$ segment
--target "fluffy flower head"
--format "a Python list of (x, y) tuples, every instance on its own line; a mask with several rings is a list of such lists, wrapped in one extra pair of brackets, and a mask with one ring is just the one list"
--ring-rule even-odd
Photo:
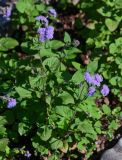
[(12, 9), (11, 7), (7, 7), (3, 16), (5, 18), (10, 18)]
[(41, 16), (37, 16), (35, 19), (42, 22), (42, 24), (43, 22), (45, 26), (48, 26), (48, 21), (46, 17), (39, 15)]
[(103, 96), (107, 96), (108, 95), (110, 90), (109, 89), (107, 85), (103, 85), (101, 91), (101, 92)]
[(55, 19), (57, 17), (57, 13), (55, 9), (51, 8), (48, 10), (48, 11), (50, 15), (52, 15)]
[(85, 79), (87, 83), (92, 84), (93, 81), (93, 77), (91, 76), (89, 72), (85, 72), (84, 76), (84, 80)]
[(46, 29), (46, 38), (49, 39), (53, 39), (54, 31), (54, 27), (52, 26), (48, 26)]
[(44, 42), (45, 40), (49, 40), (53, 38), (54, 32), (54, 27), (53, 26), (49, 26), (45, 28), (39, 28), (37, 31), (38, 34), (40, 34), (39, 39), (39, 41)]
[(8, 100), (7, 108), (14, 108), (12, 107), (16, 106), (16, 99), (10, 98)]
[(29, 157), (27, 158), (31, 157), (31, 153), (28, 151), (26, 151), (25, 156), (25, 157)]
[(91, 86), (90, 88), (89, 86), (88, 92), (88, 96), (93, 96), (93, 94), (94, 94), (96, 90), (95, 87)]
[(95, 74), (93, 78), (93, 84), (97, 86), (100, 86), (100, 84), (103, 80), (103, 77), (101, 75), (97, 74)]

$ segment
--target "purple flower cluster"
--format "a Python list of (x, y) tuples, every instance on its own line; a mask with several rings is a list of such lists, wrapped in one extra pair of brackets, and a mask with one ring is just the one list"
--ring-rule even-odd
[(8, 100), (7, 108), (14, 108), (12, 107), (16, 106), (16, 99), (10, 98)]
[(90, 88), (89, 86), (88, 92), (88, 96), (92, 96), (95, 92), (96, 91), (95, 87), (91, 86)]
[(31, 157), (31, 153), (28, 151), (26, 151), (25, 156), (25, 157), (29, 157), (27, 158)]
[(91, 76), (89, 72), (87, 72), (84, 74), (84, 78), (88, 84), (92, 84), (96, 86), (100, 86), (100, 85), (103, 80), (102, 76), (98, 74), (96, 74), (93, 76)]
[(44, 26), (48, 26), (48, 21), (46, 17), (39, 15), (41, 16), (37, 16), (35, 19), (42, 22), (44, 25)]
[[(48, 23), (49, 23), (47, 17), (45, 17), (41, 15), (39, 17), (38, 15), (35, 19), (38, 21), (41, 21), (43, 23), (44, 27), (42, 27), (38, 28), (37, 32), (39, 35), (39, 41), (42, 42), (46, 41), (47, 40), (53, 39), (54, 33), (54, 27), (53, 26), (49, 26)], [(49, 14), (50, 14), (55, 17), (57, 16), (57, 14), (55, 10), (56, 9), (51, 8), (48, 10)]]
[(40, 36), (39, 37), (39, 41), (43, 42), (50, 39), (53, 39), (54, 31), (54, 27), (53, 26), (49, 26), (45, 28), (39, 28), (37, 31), (37, 32)]
[(50, 15), (52, 15), (55, 19), (57, 17), (57, 13), (55, 9), (51, 8), (48, 10), (48, 11)]
[(7, 7), (3, 16), (5, 18), (10, 18), (12, 9), (9, 7)]
[[(103, 77), (97, 73), (97, 74), (92, 75), (88, 72), (85, 72), (84, 77), (85, 81), (90, 85), (91, 85), (88, 90), (88, 96), (91, 96), (95, 93), (96, 89), (95, 87), (97, 86), (98, 87), (102, 86), (101, 85), (102, 80), (103, 82)], [(101, 90), (101, 94), (104, 96), (107, 96), (108, 95), (110, 90), (109, 89), (107, 85), (103, 85)]]
[(93, 82), (93, 77), (91, 76), (89, 72), (85, 72), (84, 76), (84, 80), (85, 79), (87, 83), (92, 84)]
[(101, 92), (103, 96), (107, 96), (108, 95), (110, 90), (109, 89), (107, 85), (103, 85), (101, 91)]

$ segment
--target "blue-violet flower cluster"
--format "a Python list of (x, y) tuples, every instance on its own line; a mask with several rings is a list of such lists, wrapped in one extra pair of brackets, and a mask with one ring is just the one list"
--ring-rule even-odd
[(90, 88), (89, 86), (88, 92), (88, 96), (92, 96), (95, 92), (96, 91), (95, 87), (91, 86)]
[[(93, 75), (92, 76), (89, 72), (85, 72), (84, 77), (85, 81), (90, 85), (91, 85), (88, 90), (88, 96), (92, 96), (95, 92), (96, 91), (96, 87), (100, 87), (101, 85), (102, 80), (103, 82), (103, 77), (99, 74), (98, 73)], [(101, 89), (101, 93), (103, 96), (107, 96), (108, 95), (110, 90), (109, 89), (107, 85), (103, 85)]]
[(43, 26), (48, 26), (48, 21), (46, 17), (39, 15), (41, 16), (37, 16), (35, 19), (38, 21), (40, 21), (45, 25)]
[(14, 108), (12, 107), (16, 106), (16, 102), (17, 104), (16, 99), (10, 98), (8, 100), (7, 108)]
[(10, 18), (12, 9), (11, 7), (7, 7), (5, 10), (5, 12), (3, 16), (5, 18)]
[(25, 157), (29, 157), (27, 158), (31, 157), (31, 153), (28, 151), (26, 151), (25, 156)]
[(50, 15), (52, 15), (55, 19), (57, 17), (57, 13), (55, 9), (51, 8), (48, 10), (48, 11)]
[(40, 36), (39, 37), (39, 41), (43, 42), (47, 40), (53, 39), (54, 29), (54, 27), (53, 26), (49, 26), (45, 28), (39, 28), (37, 31), (37, 32)]
[[(39, 35), (39, 41), (42, 42), (46, 41), (47, 40), (53, 39), (54, 33), (54, 27), (53, 26), (49, 26), (48, 23), (48, 19), (46, 17), (42, 16), (38, 16), (37, 15), (36, 20), (41, 21), (44, 25), (44, 27), (42, 27), (38, 28), (37, 32)], [(54, 11), (54, 16), (56, 16), (56, 14)], [(53, 13), (54, 10), (50, 10), (53, 11), (50, 13)]]

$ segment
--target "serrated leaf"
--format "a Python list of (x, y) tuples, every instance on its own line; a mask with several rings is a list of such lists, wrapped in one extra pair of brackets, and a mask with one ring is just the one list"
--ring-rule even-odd
[(51, 71), (55, 71), (59, 68), (60, 64), (60, 62), (58, 58), (56, 57), (51, 57), (46, 59), (43, 61), (43, 65), (46, 67), (47, 65), (50, 70)]
[(79, 142), (78, 141), (77, 148), (80, 150), (85, 149), (85, 147), (84, 146), (90, 142), (86, 139), (88, 138), (83, 137), (85, 138), (81, 138), (83, 139)]
[(73, 113), (73, 112), (69, 107), (65, 106), (56, 106), (55, 111), (57, 115), (61, 117), (65, 117), (67, 119), (72, 117)]
[(101, 134), (102, 130), (101, 132), (102, 125), (100, 121), (96, 121), (98, 122), (95, 122), (94, 127), (97, 133), (100, 134)]
[(87, 120), (85, 120), (82, 122), (81, 123), (78, 127), (79, 130), (83, 133), (84, 133), (97, 134), (95, 132), (92, 124), (91, 121)]
[(62, 92), (64, 93), (61, 93), (58, 97), (62, 99), (62, 104), (66, 104), (64, 105), (69, 104), (74, 104), (74, 100), (73, 96), (69, 93), (65, 91)]
[(63, 147), (63, 142), (61, 140), (54, 138), (52, 138), (50, 142), (51, 146), (52, 151), (53, 150), (56, 150)]

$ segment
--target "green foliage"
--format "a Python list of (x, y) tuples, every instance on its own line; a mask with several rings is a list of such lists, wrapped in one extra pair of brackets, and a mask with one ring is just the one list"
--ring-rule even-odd
[(14, 48), (18, 45), (18, 43), (15, 39), (8, 37), (10, 38), (0, 38), (0, 51), (7, 51)]
[[(83, 42), (80, 47), (76, 47), (73, 42), (73, 37), (68, 32), (64, 32), (64, 38), (48, 40), (44, 42), (40, 42), (38, 38), (37, 29), (40, 27), (44, 27), (44, 24), (35, 20), (35, 17), (41, 15), (47, 16), (49, 21), (49, 25), (53, 25), (56, 20), (49, 16), (48, 7), (42, 3), (39, 3), (32, 0), (19, 0), (16, 4), (13, 13), (11, 23), (15, 28), (15, 34), (11, 37), (0, 37), (0, 72), (1, 76), (0, 81), (0, 98), (1, 102), (0, 123), (0, 158), (6, 158), (10, 159), (19, 154), (25, 154), (25, 148), (34, 149), (34, 155), (45, 156), (50, 160), (59, 160), (61, 157), (61, 152), (68, 154), (71, 158), (74, 157), (78, 158), (77, 155), (72, 155), (72, 146), (76, 143), (76, 149), (81, 156), (82, 150), (86, 150), (85, 158), (89, 158), (92, 153), (96, 148), (95, 143), (100, 135), (106, 135), (109, 139), (113, 139), (114, 131), (118, 129), (120, 125), (120, 120), (122, 116), (121, 106), (120, 102), (122, 102), (121, 90), (122, 84), (122, 38), (121, 11), (122, 5), (121, 0), (100, 0), (100, 2), (93, 0), (83, 0), (78, 2), (62, 0), (56, 6), (65, 11), (69, 5), (75, 5), (75, 6), (79, 12), (85, 13), (83, 19), (79, 19), (80, 23), (75, 22), (75, 24), (77, 35)], [(92, 97), (88, 97), (88, 90), (89, 86), (84, 79), (84, 73), (86, 70), (93, 74), (98, 72), (102, 74), (104, 79), (102, 83), (108, 83), (111, 90), (110, 102), (113, 102), (113, 97), (111, 95), (119, 99), (118, 106), (112, 107), (106, 103), (104, 105), (105, 98), (101, 97), (100, 90), (96, 86), (96, 92)], [(82, 53), (86, 53), (90, 51), (91, 55), (88, 55), (90, 60), (86, 66), (81, 65), (81, 60), (78, 60)], [(13, 108), (6, 108), (8, 97), (16, 98), (18, 104)], [(27, 139), (28, 144), (20, 142), (23, 137)], [(102, 100), (101, 104), (97, 104), (97, 100)], [(104, 118), (106, 121), (107, 127), (103, 124)], [(11, 145), (15, 143), (15, 147)], [(23, 145), (21, 149), (19, 147)]]

